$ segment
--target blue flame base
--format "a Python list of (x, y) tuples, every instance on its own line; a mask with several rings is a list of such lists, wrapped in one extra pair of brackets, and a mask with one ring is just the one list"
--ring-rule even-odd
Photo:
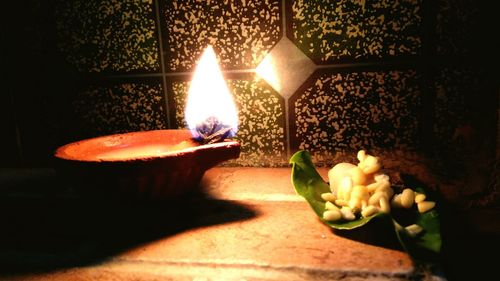
[(195, 128), (191, 128), (191, 131), (195, 140), (204, 144), (208, 144), (212, 143), (221, 142), (225, 139), (231, 137), (235, 135), (234, 129), (228, 125), (225, 124), (219, 121), (219, 119), (215, 117), (209, 117), (203, 122), (197, 124)]

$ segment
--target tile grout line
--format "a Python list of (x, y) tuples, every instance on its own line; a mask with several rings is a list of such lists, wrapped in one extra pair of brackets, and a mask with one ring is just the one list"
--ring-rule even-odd
[(163, 40), (161, 24), (160, 8), (159, 7), (160, 4), (158, 0), (155, 0), (154, 5), (155, 3), (155, 13), (156, 21), (158, 32), (157, 30), (160, 53), (160, 62), (161, 74), (163, 86), (163, 91), (165, 102), (164, 100), (165, 108), (165, 112), (167, 120), (167, 128), (171, 129), (170, 111), (169, 104), (167, 85), (165, 68), (164, 55)]
[(286, 150), (287, 159), (284, 160), (290, 159), (291, 155), (290, 135), (290, 129), (289, 114), (289, 105), (288, 103), (289, 99), (287, 98), (285, 98), (285, 115), (286, 113), (285, 120), (286, 133), (287, 147), (287, 152)]
[[(362, 62), (348, 63), (315, 65), (314, 69), (354, 69), (366, 67), (380, 67), (389, 66), (414, 65), (419, 62), (417, 62), (410, 60), (407, 61), (403, 60), (399, 60), (394, 62)], [(161, 77), (159, 76), (171, 77), (191, 75), (193, 71), (181, 72), (166, 72), (162, 71), (161, 73), (150, 73), (132, 74), (128, 74), (106, 75), (107, 78), (122, 78), (145, 77)], [(228, 74), (255, 73), (255, 68), (250, 68), (246, 69), (222, 70), (220, 71), (224, 74)]]
[[(224, 74), (230, 74), (249, 73), (255, 73), (255, 69), (254, 68), (250, 68), (248, 69), (244, 69), (226, 70), (222, 70), (220, 71)], [(194, 72), (192, 71), (188, 71), (186, 72), (177, 72), (167, 73), (164, 75), (168, 77), (183, 76), (190, 75)]]
[[(358, 68), (378, 66), (378, 67), (387, 66), (398, 66), (402, 64), (411, 65), (415, 65), (416, 61), (408, 61), (401, 60), (393, 62), (362, 62), (348, 63), (315, 65), (314, 69), (354, 69)], [(163, 71), (160, 73), (152, 73), (130, 74), (126, 74), (108, 75), (107, 78), (120, 78), (143, 77), (158, 77), (162, 76), (171, 77), (191, 75), (193, 73), (192, 71), (180, 72), (167, 72)], [(224, 74), (255, 73), (255, 68), (249, 68), (247, 69), (222, 70), (220, 71)], [(162, 61), (162, 65), (164, 64)]]
[(283, 36), (286, 36), (286, 30), (287, 32), (286, 23), (286, 0), (282, 0), (281, 2), (282, 14), (282, 26)]
[[(126, 74), (110, 75), (106, 77), (111, 78), (124, 78), (143, 77), (158, 77), (162, 76), (167, 77), (174, 77), (191, 75), (193, 72), (164, 72), (160, 73), (138, 74)], [(251, 73), (255, 73), (255, 68), (250, 69), (228, 70), (222, 70), (221, 72), (224, 74), (240, 74)]]
[(413, 66), (419, 63), (415, 59), (408, 59), (406, 60), (402, 59), (395, 61), (390, 62), (392, 61), (386, 62), (388, 61), (368, 62), (357, 62), (347, 63), (327, 64), (323, 64), (319, 65), (315, 64), (315, 69), (351, 69), (367, 67), (401, 66), (402, 65), (411, 65)]
[(422, 113), (418, 119), (419, 125), (419, 144), (417, 145), (423, 146), (424, 150), (432, 151), (430, 148), (434, 142), (435, 108), (436, 90), (434, 89), (436, 70), (430, 62), (433, 54), (433, 46), (436, 46), (433, 31), (436, 23), (434, 17), (435, 4), (426, 2), (427, 3), (422, 3), (422, 19), (421, 23), (422, 29), (420, 34), (421, 38), (421, 42), (423, 65), (419, 71), (422, 71), (422, 78), (421, 109)]
[(147, 73), (129, 74), (118, 74), (105, 76), (105, 77), (113, 79), (116, 78), (131, 78), (138, 77), (136, 78), (153, 77), (160, 77), (165, 75), (161, 72), (157, 72), (155, 73)]
[[(290, 132), (291, 131), (289, 119), (289, 97), (284, 97), (285, 103), (285, 118), (286, 140), (286, 156), (285, 163), (291, 156)], [(286, 37), (287, 30), (286, 17), (286, 0), (282, 0), (281, 2), (282, 14), (282, 36)]]

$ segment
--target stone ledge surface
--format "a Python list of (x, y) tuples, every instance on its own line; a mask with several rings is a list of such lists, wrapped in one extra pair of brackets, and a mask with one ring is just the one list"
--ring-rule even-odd
[[(206, 201), (199, 201), (201, 205), (192, 207), (202, 211), (196, 213), (194, 226), (149, 240), (108, 257), (105, 261), (86, 266), (68, 268), (41, 274), (24, 274), (6, 277), (0, 280), (328, 280), (332, 279), (353, 280), (403, 280), (414, 278), (417, 273), (408, 255), (387, 241), (391, 238), (376, 234), (376, 229), (356, 230), (351, 233), (335, 232), (320, 222), (305, 201), (295, 194), (290, 179), (290, 168), (214, 168), (207, 172), (203, 182), (204, 188), (210, 199)], [(221, 205), (212, 206), (208, 201), (225, 202)], [(326, 176), (326, 170), (320, 170), (322, 175)]]
[(383, 248), (348, 239), (338, 235), (333, 234), (329, 228), (318, 221), (308, 206), (303, 203), (278, 202), (264, 203), (242, 205), (256, 213), (255, 217), (250, 219), (188, 230), (179, 234), (147, 244), (122, 254), (119, 258), (129, 261), (207, 264), (237, 266), (255, 266), (279, 268), (302, 268), (306, 270), (313, 269), (323, 271), (370, 272), (377, 274), (407, 274), (412, 271), (412, 264), (406, 254), (400, 251)]

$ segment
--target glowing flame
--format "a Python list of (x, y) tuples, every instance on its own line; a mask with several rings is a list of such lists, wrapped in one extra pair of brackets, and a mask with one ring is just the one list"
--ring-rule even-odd
[(217, 62), (216, 56), (212, 47), (208, 46), (203, 53), (199, 61), (193, 76), (188, 94), (185, 116), (188, 126), (192, 133), (194, 138), (200, 138), (200, 130), (203, 134), (204, 127), (208, 123), (213, 124), (215, 120), (217, 126), (231, 129), (226, 137), (231, 137), (236, 134), (238, 125), (238, 119), (236, 107)]

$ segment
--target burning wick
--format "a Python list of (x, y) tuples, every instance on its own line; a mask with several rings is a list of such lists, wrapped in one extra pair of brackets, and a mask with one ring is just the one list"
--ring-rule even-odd
[(217, 117), (208, 117), (204, 122), (200, 123), (196, 126), (196, 131), (199, 136), (194, 136), (194, 139), (205, 144), (209, 144), (223, 141), (225, 138), (230, 137), (234, 134), (231, 127), (219, 121)]
[(226, 138), (234, 137), (237, 131), (238, 125), (238, 121), (237, 110), (230, 92), (227, 86), (217, 62), (216, 56), (212, 47), (208, 46), (203, 53), (199, 61), (193, 76), (189, 90), (185, 114), (186, 121), (193, 136), (193, 139), (204, 144), (210, 144), (218, 142), (222, 142)]

